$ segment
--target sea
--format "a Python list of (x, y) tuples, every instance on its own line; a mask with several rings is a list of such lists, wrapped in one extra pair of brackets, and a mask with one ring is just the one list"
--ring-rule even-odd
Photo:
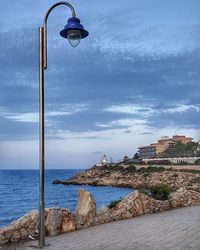
[[(38, 209), (39, 203), (39, 170), (0, 170), (0, 228), (5, 226), (29, 212), (34, 209)], [(67, 170), (45, 170), (45, 207), (62, 207), (67, 208), (71, 211), (75, 211), (77, 204), (78, 192), (81, 187), (90, 192), (91, 192), (96, 202), (97, 208), (103, 206), (107, 206), (111, 201), (116, 200), (122, 198), (133, 190), (129, 188), (122, 188), (106, 186), (105, 187), (101, 186), (73, 185), (56, 185), (51, 183), (57, 179), (64, 180), (84, 170), (83, 169), (79, 170), (69, 169)]]

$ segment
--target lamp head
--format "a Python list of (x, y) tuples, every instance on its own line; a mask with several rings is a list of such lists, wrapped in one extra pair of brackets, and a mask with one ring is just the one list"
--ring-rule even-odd
[(88, 36), (89, 34), (89, 32), (84, 29), (83, 25), (81, 25), (80, 21), (81, 20), (75, 17), (72, 17), (68, 19), (68, 21), (67, 25), (65, 25), (63, 30), (60, 33), (61, 36), (67, 39), (72, 47), (77, 47), (80, 42), (80, 40)]

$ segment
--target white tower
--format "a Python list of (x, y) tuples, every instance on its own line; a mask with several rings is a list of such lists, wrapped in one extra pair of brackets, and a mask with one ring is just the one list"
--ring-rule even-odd
[(106, 155), (104, 154), (102, 161), (102, 165), (106, 165), (108, 163)]

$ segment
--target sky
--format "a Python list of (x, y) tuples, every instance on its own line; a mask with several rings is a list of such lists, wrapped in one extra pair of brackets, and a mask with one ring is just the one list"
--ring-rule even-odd
[[(69, 42), (58, 35), (63, 28), (71, 14), (67, 6), (60, 6), (53, 10), (48, 19), (48, 68), (45, 72), (45, 127), (46, 149), (45, 160), (46, 168), (86, 168), (93, 165), (101, 159), (104, 153), (115, 162), (121, 160), (124, 155), (133, 156), (139, 146), (146, 145), (155, 141), (162, 136), (171, 136), (175, 134), (183, 134), (193, 137), (196, 142), (200, 139), (200, 20), (199, 12), (200, 6), (200, 0), (132, 0), (120, 1), (74, 0), (70, 2), (74, 7), (82, 23), (90, 34), (87, 38), (83, 39), (77, 48), (70, 47)], [(42, 25), (44, 16), (48, 9), (56, 1), (28, 0), (18, 0), (11, 3), (6, 0), (1, 0), (0, 33), (0, 168), (15, 168), (39, 169), (38, 152), (39, 127), (38, 120), (38, 27)]]

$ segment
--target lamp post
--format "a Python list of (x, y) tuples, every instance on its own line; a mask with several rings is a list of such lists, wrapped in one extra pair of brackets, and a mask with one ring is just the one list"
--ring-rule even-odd
[(89, 34), (80, 23), (80, 19), (77, 18), (75, 11), (72, 5), (67, 2), (62, 1), (57, 3), (50, 7), (46, 14), (44, 18), (44, 22), (43, 27), (39, 27), (39, 100), (39, 132), (40, 130), (39, 137), (39, 151), (40, 173), (40, 184), (39, 188), (40, 190), (39, 213), (39, 247), (41, 248), (45, 246), (45, 213), (44, 190), (44, 172), (45, 162), (44, 164), (45, 157), (45, 153), (44, 122), (44, 72), (47, 68), (47, 23), (48, 17), (52, 10), (56, 7), (60, 5), (64, 5), (68, 7), (71, 11), (72, 17), (68, 19), (68, 23), (64, 27), (64, 29), (59, 33), (62, 37), (67, 39), (72, 47), (78, 46), (80, 40), (88, 36)]

